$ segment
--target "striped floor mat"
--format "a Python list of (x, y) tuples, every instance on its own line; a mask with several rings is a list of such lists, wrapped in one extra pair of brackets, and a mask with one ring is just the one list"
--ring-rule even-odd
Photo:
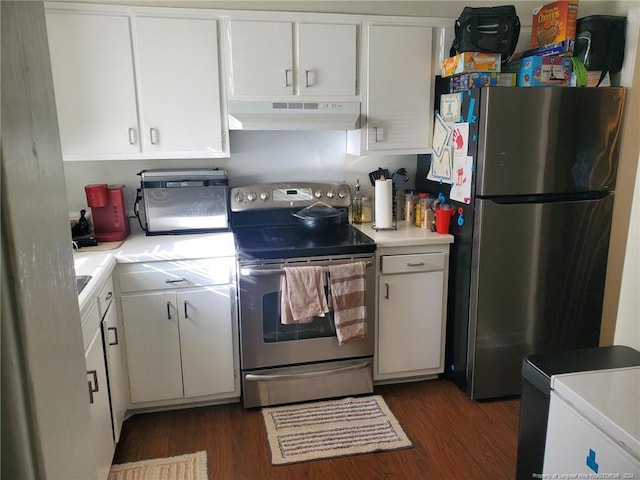
[(351, 398), (262, 409), (273, 464), (284, 464), (333, 457), (412, 447), (412, 444), (381, 396), (369, 396), (367, 397)]

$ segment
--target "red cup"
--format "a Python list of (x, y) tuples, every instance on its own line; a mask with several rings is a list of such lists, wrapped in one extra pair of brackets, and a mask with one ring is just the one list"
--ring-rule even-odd
[(107, 206), (108, 202), (108, 184), (92, 184), (84, 187), (88, 206), (92, 208), (98, 208)]
[(445, 207), (443, 208), (438, 208), (435, 210), (435, 214), (436, 232), (439, 234), (449, 234), (450, 221), (455, 212), (455, 209), (451, 207)]

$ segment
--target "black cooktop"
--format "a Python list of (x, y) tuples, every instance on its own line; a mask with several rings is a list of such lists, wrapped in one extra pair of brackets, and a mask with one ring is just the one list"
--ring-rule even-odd
[(239, 259), (262, 259), (293, 258), (315, 256), (326, 256), (351, 254), (374, 253), (376, 246), (373, 240), (347, 222), (325, 232), (315, 232), (295, 224), (266, 226), (248, 226), (233, 228)]

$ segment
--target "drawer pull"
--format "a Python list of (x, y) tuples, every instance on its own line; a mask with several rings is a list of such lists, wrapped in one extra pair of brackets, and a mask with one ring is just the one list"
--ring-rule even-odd
[(424, 262), (421, 262), (417, 263), (407, 263), (407, 266), (410, 267), (420, 267), (425, 266), (425, 264)]
[(384, 299), (385, 298), (387, 301), (389, 298), (389, 284), (387, 283), (385, 283), (385, 287), (386, 291)]
[(95, 370), (89, 370), (91, 371), (87, 371), (87, 375), (91, 375), (93, 378), (93, 386), (91, 380), (88, 381), (88, 385), (90, 400), (90, 404), (94, 404), (94, 400), (93, 393), (97, 393), (99, 390), (97, 375), (97, 371)]
[(179, 278), (181, 279), (167, 279), (165, 282), (165, 283), (170, 284), (172, 284), (184, 282), (187, 280), (183, 278)]
[(115, 346), (119, 345), (119, 343), (117, 327), (109, 327), (108, 326), (107, 331), (113, 331), (114, 333), (114, 338), (115, 338), (114, 342), (111, 342), (107, 345), (111, 346)]

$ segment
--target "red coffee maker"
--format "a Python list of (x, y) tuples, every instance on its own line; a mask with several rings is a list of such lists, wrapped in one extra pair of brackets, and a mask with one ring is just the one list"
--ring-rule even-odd
[(129, 234), (129, 225), (126, 213), (124, 194), (124, 185), (93, 184), (85, 186), (85, 191), (88, 205), (91, 209), (94, 229), (94, 236), (98, 242), (112, 242), (124, 240)]

